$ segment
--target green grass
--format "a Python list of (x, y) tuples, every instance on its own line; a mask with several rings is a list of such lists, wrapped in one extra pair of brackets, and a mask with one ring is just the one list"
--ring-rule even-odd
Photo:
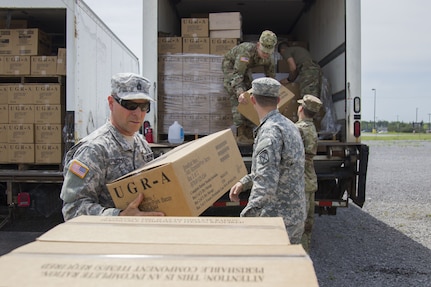
[(379, 134), (367, 133), (362, 133), (361, 138), (362, 141), (376, 140), (383, 141), (405, 140), (410, 140), (415, 141), (413, 140), (426, 141), (431, 141), (431, 133), (383, 133)]

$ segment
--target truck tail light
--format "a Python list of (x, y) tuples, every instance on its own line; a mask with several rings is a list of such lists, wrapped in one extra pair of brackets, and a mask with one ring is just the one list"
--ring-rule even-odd
[(361, 133), (361, 126), (360, 121), (355, 121), (354, 124), (354, 135), (356, 138), (360, 137)]
[(30, 205), (30, 194), (26, 192), (19, 192), (17, 198), (17, 203), (19, 207), (29, 207)]

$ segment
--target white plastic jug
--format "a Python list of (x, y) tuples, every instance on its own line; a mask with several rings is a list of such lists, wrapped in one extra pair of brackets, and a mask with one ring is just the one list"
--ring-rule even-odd
[(168, 142), (172, 144), (180, 144), (184, 142), (184, 131), (182, 126), (176, 121), (169, 127), (168, 136)]

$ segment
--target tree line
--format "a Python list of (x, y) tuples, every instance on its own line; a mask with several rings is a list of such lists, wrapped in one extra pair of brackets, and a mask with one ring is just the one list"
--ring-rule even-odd
[[(422, 122), (424, 121), (418, 122), (391, 122), (382, 120), (378, 120), (375, 125), (377, 132), (390, 132), (409, 133), (416, 132), (421, 133), (430, 132), (430, 123)], [(364, 132), (371, 132), (374, 128), (374, 121), (361, 121), (361, 127)]]

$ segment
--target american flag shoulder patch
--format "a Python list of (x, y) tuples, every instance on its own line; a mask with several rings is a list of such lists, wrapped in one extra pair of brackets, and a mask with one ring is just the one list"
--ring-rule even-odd
[(77, 160), (73, 160), (69, 168), (69, 172), (70, 171), (74, 174), (82, 179), (85, 177), (89, 170), (89, 168), (84, 164)]
[(247, 57), (240, 57), (240, 61), (245, 62), (249, 62), (249, 58)]

